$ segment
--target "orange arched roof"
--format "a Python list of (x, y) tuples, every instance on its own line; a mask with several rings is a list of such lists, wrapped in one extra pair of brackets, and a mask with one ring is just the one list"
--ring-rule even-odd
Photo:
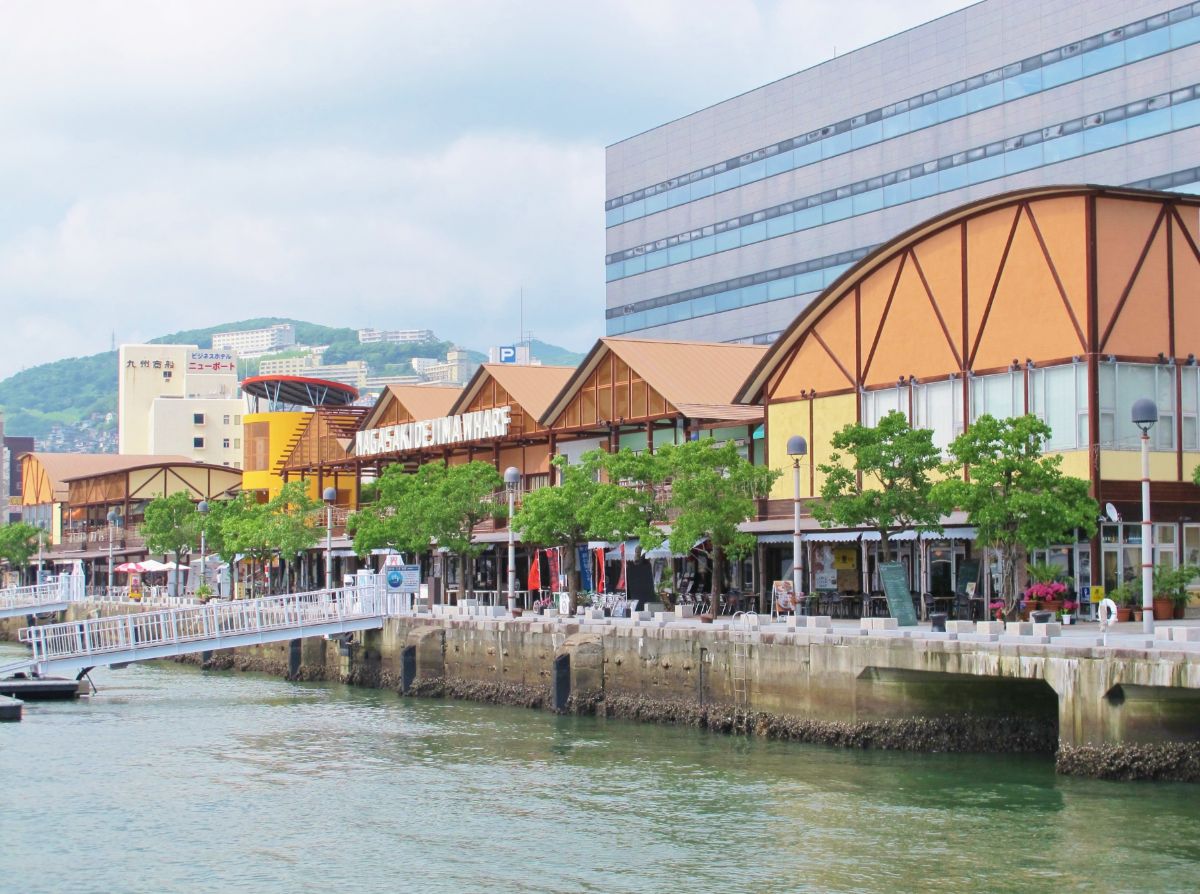
[[(735, 398), (737, 402), (748, 404), (761, 402), (771, 379), (789, 360), (797, 348), (822, 320), (860, 285), (889, 265), (894, 265), (921, 244), (982, 215), (1045, 200), (1087, 197), (1107, 197), (1115, 199), (1158, 200), (1169, 199), (1172, 203), (1199, 205), (1200, 198), (1178, 193), (1082, 184), (1027, 188), (993, 196), (957, 207), (918, 224), (879, 247), (845, 272), (806, 307), (776, 341), (743, 383)], [(838, 352), (822, 342), (822, 348), (832, 356)], [(848, 369), (843, 369), (849, 379), (854, 378)], [(1079, 320), (1075, 326), (1085, 326), (1084, 320)], [(1090, 341), (1081, 330), (1081, 339)]]

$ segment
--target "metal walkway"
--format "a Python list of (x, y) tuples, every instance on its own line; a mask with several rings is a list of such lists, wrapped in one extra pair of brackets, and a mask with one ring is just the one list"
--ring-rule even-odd
[(77, 587), (69, 576), (63, 576), (58, 583), (34, 585), (0, 590), (0, 618), (9, 618), (41, 613), (66, 610), (70, 604), (83, 598), (81, 587)]
[(78, 671), (84, 668), (164, 658), (191, 653), (289, 640), (302, 637), (327, 636), (381, 627), (385, 616), (401, 611), (398, 596), (377, 593), (375, 587), (347, 588), (168, 609), (23, 628), (18, 637), (33, 649), (30, 658), (0, 666), (0, 677), (20, 671), (42, 676)]

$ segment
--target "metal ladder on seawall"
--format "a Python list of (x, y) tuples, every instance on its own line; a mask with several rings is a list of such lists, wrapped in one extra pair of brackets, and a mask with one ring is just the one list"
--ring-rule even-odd
[(752, 630), (756, 627), (757, 614), (753, 612), (739, 612), (734, 615), (732, 629), (731, 677), (735, 706), (744, 708), (748, 706), (748, 669)]

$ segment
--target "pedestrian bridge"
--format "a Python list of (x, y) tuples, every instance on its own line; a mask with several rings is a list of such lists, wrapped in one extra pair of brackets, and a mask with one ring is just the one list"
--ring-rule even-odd
[(316, 636), (329, 636), (382, 627), (384, 617), (402, 611), (402, 595), (377, 592), (374, 586), (364, 586), (172, 608), (22, 628), (18, 638), (31, 646), (31, 657), (0, 666), (0, 677), (19, 672), (47, 676), (78, 671), (96, 666), (120, 664)]
[(81, 601), (84, 597), (83, 577), (74, 575), (63, 575), (53, 583), (11, 588), (0, 590), (0, 618), (22, 617), (26, 615), (66, 610), (73, 602)]

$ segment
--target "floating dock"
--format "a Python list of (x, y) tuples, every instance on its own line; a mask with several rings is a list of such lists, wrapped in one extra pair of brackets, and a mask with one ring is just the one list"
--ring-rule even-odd
[(0, 697), (18, 698), (25, 701), (65, 700), (74, 699), (87, 692), (87, 683), (63, 678), (30, 678), (16, 677), (0, 680)]

